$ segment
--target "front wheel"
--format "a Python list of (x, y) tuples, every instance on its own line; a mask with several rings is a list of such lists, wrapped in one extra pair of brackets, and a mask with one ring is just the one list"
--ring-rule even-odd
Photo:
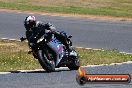
[(39, 56), (38, 60), (43, 69), (44, 69), (48, 72), (52, 72), (55, 71), (55, 62), (54, 61), (52, 57), (51, 59), (51, 55), (50, 57), (49, 52), (48, 54), (46, 50), (38, 50), (38, 56)]
[(71, 62), (68, 66), (68, 68), (71, 70), (78, 70), (78, 69), (80, 66), (80, 60), (78, 58), (74, 58), (74, 60), (73, 58)]

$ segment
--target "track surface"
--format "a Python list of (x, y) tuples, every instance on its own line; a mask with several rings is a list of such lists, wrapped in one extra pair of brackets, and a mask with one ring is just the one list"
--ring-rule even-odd
[[(95, 48), (116, 49), (117, 49), (124, 52), (132, 52), (132, 40), (131, 42), (132, 36), (132, 22), (111, 21), (104, 21), (93, 19), (78, 18), (64, 17), (59, 17), (43, 15), (34, 15), (39, 19), (37, 20), (41, 20), (45, 22), (50, 22), (55, 25), (58, 30), (60, 31), (64, 30), (69, 34), (73, 35), (72, 41), (75, 46), (86, 47)], [(79, 86), (76, 82), (75, 78), (76, 74), (76, 71), (72, 71), (61, 69), (60, 70), (52, 73), (46, 73), (45, 71), (41, 71), (25, 72), (26, 73), (19, 72), (21, 73), (14, 72), (7, 74), (0, 75), (0, 87), (3, 88), (54, 88), (130, 88), (132, 87), (132, 83), (128, 84), (90, 84), (82, 86)], [(24, 35), (23, 19), (29, 14), (10, 13), (6, 12), (0, 12), (0, 38), (13, 38), (18, 39)], [(95, 73), (103, 74), (110, 73), (108, 74), (115, 73), (128, 73), (132, 75), (132, 65), (130, 64), (125, 64), (121, 65), (111, 66), (93, 67), (89, 67), (85, 68), (87, 72), (88, 73), (92, 73), (97, 74)]]
[[(40, 71), (24, 72), (17, 73), (13, 72), (9, 74), (6, 74), (0, 75), (0, 84), (1, 88), (33, 88), (132, 88), (132, 83), (128, 84), (85, 84), (84, 86), (80, 86), (76, 81), (76, 71), (69, 71), (68, 68), (66, 69), (59, 69), (58, 71), (50, 73), (46, 73), (45, 71)], [(129, 74), (127, 73), (132, 74), (132, 70), (130, 70), (132, 66), (132, 64), (122, 64), (124, 65), (108, 66), (92, 67), (88, 67), (84, 69), (90, 74)]]
[[(62, 31), (64, 31), (63, 30), (69, 34), (73, 35), (73, 36), (72, 40), (74, 45), (77, 46), (92, 48), (96, 48), (113, 49), (117, 49), (122, 52), (127, 52), (131, 53), (132, 51), (132, 40), (131, 42), (132, 36), (132, 22), (118, 21), (104, 21), (93, 19), (78, 18), (64, 17), (53, 16), (41, 15), (35, 15), (37, 19), (42, 21), (46, 23), (47, 22), (49, 22), (56, 26), (57, 30)], [(18, 39), (23, 36), (24, 36), (24, 31), (23, 21), (25, 17), (29, 15), (29, 14), (11, 13), (4, 12), (0, 12), (0, 38), (4, 37), (7, 38), (13, 38)]]

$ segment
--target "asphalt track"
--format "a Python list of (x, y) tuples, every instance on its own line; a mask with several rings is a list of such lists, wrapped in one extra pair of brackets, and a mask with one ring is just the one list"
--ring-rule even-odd
[[(23, 72), (19, 72), (15, 71), (11, 73), (7, 74), (1, 74), (0, 77), (0, 87), (3, 88), (132, 88), (132, 83), (128, 84), (85, 84), (84, 86), (80, 86), (76, 81), (76, 71), (71, 71), (68, 69), (60, 69), (55, 72), (49, 73), (44, 72), (46, 71), (39, 71)], [(129, 74), (127, 73), (132, 74), (132, 69), (131, 71), (132, 64), (124, 64), (120, 65), (105, 66), (93, 67), (86, 67), (85, 69), (87, 72), (87, 74)]]
[[(66, 17), (51, 16), (43, 15), (39, 15), (35, 14), (35, 16), (39, 19), (37, 20), (41, 20), (46, 23), (46, 22), (50, 22), (56, 26), (57, 30), (61, 31), (64, 30), (69, 34), (73, 35), (72, 41), (74, 46), (84, 47), (95, 48), (114, 49), (118, 49), (119, 51), (126, 52), (132, 52), (132, 45), (131, 47), (132, 41), (131, 43), (132, 35), (132, 22), (120, 21), (105, 21), (93, 19), (78, 18)], [(0, 88), (51, 88), (130, 88), (132, 87), (132, 83), (128, 84), (90, 84), (82, 86), (81, 86), (77, 84), (75, 79), (76, 75), (76, 71), (69, 71), (69, 69), (61, 69), (59, 70), (51, 73), (47, 73), (44, 71), (21, 72), (14, 72), (7, 74), (1, 74), (0, 77)], [(18, 39), (24, 35), (23, 19), (30, 14), (25, 14), (6, 12), (0, 12), (0, 38), (11, 38)], [(127, 74), (127, 73), (132, 74), (132, 64), (124, 64), (120, 65), (108, 66), (93, 67), (89, 67), (85, 68), (88, 73), (97, 74), (95, 73), (102, 74), (120, 73)]]
[[(132, 36), (132, 22), (120, 21), (104, 21), (93, 19), (78, 18), (66, 17), (52, 16), (44, 15), (40, 15), (34, 14), (38, 20), (40, 20), (46, 23), (46, 22), (50, 22), (51, 23), (60, 31), (64, 31), (70, 35), (73, 35), (72, 42), (73, 40), (73, 45), (76, 46), (82, 47), (95, 48), (102, 49), (100, 48), (109, 49), (116, 49), (122, 52), (126, 52), (131, 53), (132, 51), (132, 40), (131, 42)], [(23, 25), (23, 21), (25, 17), (29, 15), (30, 14), (25, 14), (4, 12), (0, 12), (0, 38), (4, 38), (2, 37), (9, 38), (13, 38), (18, 39), (23, 36), (24, 36), (25, 30)]]

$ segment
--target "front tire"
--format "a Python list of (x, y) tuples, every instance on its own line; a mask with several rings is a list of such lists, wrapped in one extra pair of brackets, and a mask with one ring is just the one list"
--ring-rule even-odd
[(52, 72), (55, 71), (55, 63), (53, 59), (51, 60), (50, 61), (46, 54), (45, 50), (38, 50), (38, 56), (39, 56), (38, 60), (43, 69), (44, 69), (48, 72)]

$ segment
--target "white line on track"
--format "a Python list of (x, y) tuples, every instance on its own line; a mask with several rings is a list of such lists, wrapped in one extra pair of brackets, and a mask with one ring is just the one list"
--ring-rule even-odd
[(0, 76), (2, 74), (10, 74), (12, 72), (0, 72)]

